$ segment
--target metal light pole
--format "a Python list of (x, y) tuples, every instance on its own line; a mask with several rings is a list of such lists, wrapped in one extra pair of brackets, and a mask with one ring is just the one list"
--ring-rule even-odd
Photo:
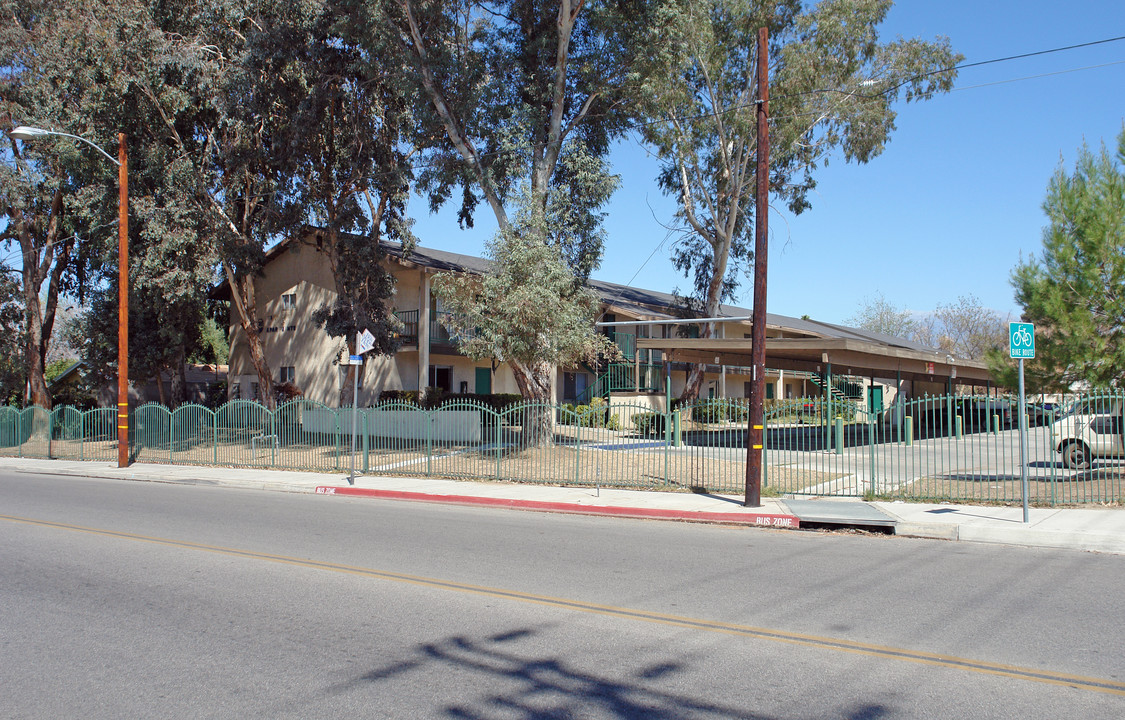
[(128, 425), (128, 288), (128, 187), (126, 142), (124, 133), (118, 133), (118, 159), (114, 158), (91, 141), (76, 135), (20, 125), (8, 133), (10, 137), (24, 142), (47, 136), (67, 137), (89, 145), (118, 167), (119, 191), (119, 306), (117, 431), (118, 437), (118, 467), (127, 467), (129, 463)]

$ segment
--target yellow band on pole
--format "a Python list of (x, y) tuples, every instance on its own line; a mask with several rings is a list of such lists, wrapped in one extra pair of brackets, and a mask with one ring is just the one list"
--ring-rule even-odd
[(753, 449), (761, 449), (764, 447), (761, 445), (752, 445)]

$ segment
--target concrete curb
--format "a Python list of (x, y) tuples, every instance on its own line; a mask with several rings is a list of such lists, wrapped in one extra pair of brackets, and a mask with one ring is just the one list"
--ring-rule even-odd
[(319, 486), (315, 490), (316, 494), (442, 503), (447, 504), (481, 506), (534, 511), (680, 521), (722, 524), (733, 524), (796, 529), (800, 527), (800, 520), (795, 515), (748, 513), (728, 513), (664, 509), (590, 505), (562, 502), (555, 502), (474, 496), (445, 495), (351, 487)]

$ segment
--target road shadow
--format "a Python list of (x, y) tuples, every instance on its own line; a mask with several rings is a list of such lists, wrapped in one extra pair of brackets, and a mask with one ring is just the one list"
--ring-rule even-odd
[[(625, 672), (613, 667), (602, 674), (579, 668), (560, 656), (530, 656), (519, 649), (520, 642), (537, 634), (531, 629), (524, 628), (477, 639), (463, 634), (414, 646), (408, 656), (375, 668), (355, 678), (328, 688), (331, 694), (346, 693), (370, 684), (378, 684), (412, 673), (469, 673), (480, 685), (475, 697), (462, 696), (457, 702), (429, 712), (458, 720), (495, 720), (514, 717), (526, 720), (601, 717), (635, 720), (678, 720), (686, 717), (743, 720), (771, 720), (780, 716), (763, 714), (749, 709), (693, 697), (671, 689), (680, 686), (675, 676), (687, 670), (681, 660), (671, 658)], [(833, 716), (867, 720), (877, 720), (890, 714), (887, 706), (866, 703), (841, 710)]]

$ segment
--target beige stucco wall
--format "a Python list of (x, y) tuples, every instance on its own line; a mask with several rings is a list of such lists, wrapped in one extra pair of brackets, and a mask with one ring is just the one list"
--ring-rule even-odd
[[(257, 279), (256, 286), (263, 350), (275, 381), (279, 379), (282, 367), (294, 367), (294, 381), (306, 398), (334, 407), (338, 406), (341, 386), (347, 381), (347, 368), (336, 362), (346, 350), (345, 338), (330, 338), (312, 318), (313, 311), (335, 300), (335, 286), (328, 257), (310, 242), (300, 242), (277, 254), (269, 263), (263, 276)], [(417, 390), (429, 374), (419, 372), (419, 352), (416, 343), (401, 348), (394, 356), (367, 356), (357, 400), (361, 406), (375, 404), (383, 390)], [(236, 390), (242, 398), (253, 398), (252, 388), (258, 381), (250, 358), (245, 335), (232, 306), (230, 334), (229, 386), (232, 398)], [(394, 264), (389, 268), (396, 281), (396, 293), (390, 301), (391, 310), (406, 311), (418, 310), (422, 305), (423, 270)], [(462, 382), (467, 383), (467, 392), (476, 392), (476, 367), (491, 367), (487, 361), (476, 363), (459, 354), (440, 354), (431, 349), (428, 366), (452, 367), (452, 391), (459, 392)], [(491, 392), (496, 393), (519, 393), (510, 368), (502, 364), (492, 375)], [(281, 295), (296, 293), (296, 309), (283, 309)]]

